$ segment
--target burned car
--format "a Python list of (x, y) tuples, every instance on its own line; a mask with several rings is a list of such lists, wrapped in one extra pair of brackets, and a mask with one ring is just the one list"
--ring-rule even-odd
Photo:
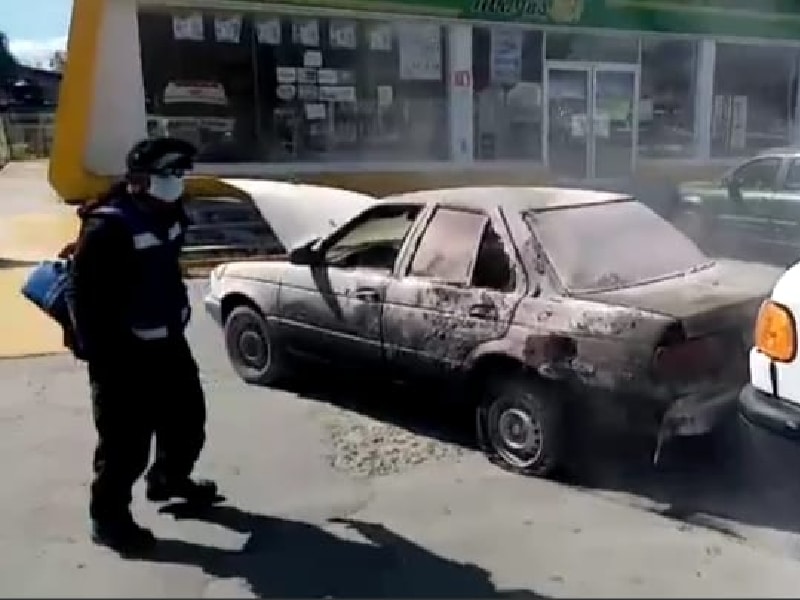
[(623, 414), (629, 426), (663, 440), (673, 435), (704, 435), (734, 402), (747, 374), (745, 359), (752, 319), (780, 272), (761, 264), (710, 260), (693, 242), (633, 197), (615, 193), (555, 188), (467, 187), (400, 194), (375, 203), (332, 233), (298, 244), (284, 260), (229, 263), (211, 273), (206, 309), (222, 327), (230, 360), (241, 378), (250, 383), (275, 384), (300, 360), (314, 360), (383, 373), (394, 379), (425, 380), (432, 378), (449, 383), (457, 399), (476, 414), (476, 435), (487, 455), (506, 468), (521, 473), (545, 477), (564, 460), (567, 424), (585, 407)]

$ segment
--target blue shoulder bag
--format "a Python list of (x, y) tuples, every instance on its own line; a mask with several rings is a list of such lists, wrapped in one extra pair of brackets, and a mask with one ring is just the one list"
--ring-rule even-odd
[(31, 272), (21, 288), (21, 294), (59, 324), (64, 332), (64, 342), (77, 358), (82, 358), (81, 344), (77, 332), (72, 307), (72, 263), (71, 258), (60, 258), (52, 260), (45, 260), (39, 263)]

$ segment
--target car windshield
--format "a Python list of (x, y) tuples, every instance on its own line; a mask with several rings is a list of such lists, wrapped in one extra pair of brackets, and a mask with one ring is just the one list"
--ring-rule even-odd
[(573, 291), (603, 291), (623, 288), (683, 274), (714, 264), (697, 246), (680, 232), (645, 206), (634, 200), (563, 209), (525, 213), (525, 220), (541, 243), (564, 287)]

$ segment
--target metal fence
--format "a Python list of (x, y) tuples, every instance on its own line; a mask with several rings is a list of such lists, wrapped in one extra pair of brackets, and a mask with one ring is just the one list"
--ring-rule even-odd
[(53, 143), (54, 120), (55, 112), (41, 112), (0, 113), (0, 156), (5, 155), (7, 160), (19, 160), (48, 157)]

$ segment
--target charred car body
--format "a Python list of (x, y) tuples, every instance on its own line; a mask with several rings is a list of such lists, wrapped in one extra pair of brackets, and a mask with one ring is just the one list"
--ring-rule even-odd
[(760, 264), (710, 260), (688, 238), (632, 197), (615, 193), (549, 188), (498, 187), (436, 190), (399, 195), (377, 202), (325, 237), (298, 244), (284, 260), (230, 263), (212, 272), (205, 308), (225, 329), (226, 346), (233, 365), (245, 381), (270, 385), (285, 375), (299, 357), (372, 369), (381, 368), (395, 378), (435, 377), (450, 382), (475, 412), (478, 438), (487, 454), (512, 471), (545, 476), (563, 460), (565, 429), (572, 406), (593, 406), (610, 415), (620, 408), (632, 427), (658, 437), (705, 434), (734, 402), (746, 377), (746, 352), (752, 319), (780, 272)]

